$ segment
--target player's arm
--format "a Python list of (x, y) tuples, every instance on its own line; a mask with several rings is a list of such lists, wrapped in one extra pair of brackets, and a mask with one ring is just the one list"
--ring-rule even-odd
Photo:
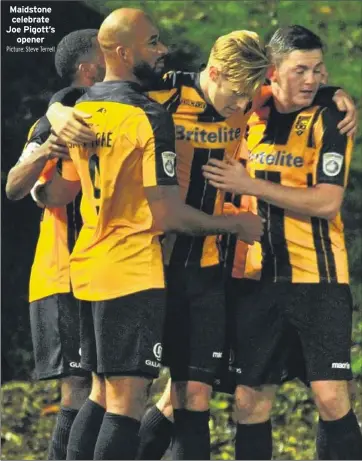
[[(356, 133), (358, 128), (358, 115), (356, 106), (351, 96), (342, 89), (335, 86), (330, 86), (323, 84), (318, 91), (314, 100), (314, 104), (324, 106), (328, 106), (333, 108), (337, 107), (340, 112), (343, 112), (343, 116), (337, 126), (341, 134), (346, 134), (353, 137)], [(263, 85), (261, 89), (253, 99), (251, 112), (261, 108), (272, 95), (271, 86), (269, 85)], [(323, 73), (323, 82), (326, 82), (328, 75), (325, 66), (322, 71)]]
[[(58, 159), (69, 159), (68, 151), (61, 139), (53, 133), (51, 135), (51, 126), (49, 121), (46, 116), (42, 116), (33, 126), (22, 154), (17, 163), (10, 171), (7, 179), (6, 192), (9, 199), (14, 200), (18, 200), (24, 197), (32, 190), (38, 180), (40, 173), (45, 176), (45, 183), (49, 178), (48, 170), (53, 170)], [(59, 91), (53, 95), (49, 104), (50, 105), (61, 103), (68, 106), (73, 106), (79, 97), (84, 94), (85, 88), (68, 87)], [(43, 177), (41, 182), (44, 182)]]
[(68, 150), (60, 138), (50, 133), (50, 126), (44, 117), (37, 122), (37, 125), (25, 146), (23, 151), (17, 163), (9, 172), (6, 185), (6, 195), (11, 200), (19, 200), (25, 197), (29, 193), (41, 174), (45, 169), (53, 167), (57, 159), (69, 159)]
[(86, 121), (91, 115), (73, 108), (76, 102), (85, 92), (87, 88), (79, 87), (73, 87), (66, 90), (65, 94), (62, 93), (62, 90), (54, 95), (50, 101), (46, 115), (52, 127), (53, 131), (65, 141), (76, 143), (81, 143), (93, 141), (95, 138), (95, 133), (87, 126)]
[[(353, 137), (356, 133), (358, 128), (358, 115), (356, 106), (351, 96), (341, 88), (322, 84), (315, 97), (314, 103), (323, 106), (328, 106), (332, 108), (336, 108), (345, 115), (340, 120), (337, 127), (341, 134), (346, 134)], [(323, 82), (325, 82), (328, 77), (326, 68), (322, 69), (323, 77)]]
[(250, 243), (260, 239), (262, 232), (262, 222), (260, 218), (250, 213), (242, 217), (226, 216), (211, 216), (187, 205), (182, 200), (177, 182), (176, 175), (175, 132), (172, 117), (164, 111), (160, 111), (148, 114), (151, 129), (141, 125), (139, 129), (139, 137), (144, 148), (143, 163), (143, 183), (146, 195), (153, 217), (155, 227), (165, 232), (177, 232), (195, 235), (209, 235), (227, 233), (239, 234), (240, 238)]
[(331, 109), (325, 109), (321, 114), (316, 126), (315, 133), (320, 138), (316, 140), (318, 156), (316, 157), (314, 174), (316, 185), (306, 188), (299, 188), (289, 187), (273, 183), (267, 180), (250, 178), (244, 167), (234, 160), (227, 163), (211, 159), (208, 165), (204, 166), (204, 175), (212, 185), (220, 189), (238, 193), (252, 195), (270, 204), (300, 215), (311, 216), (331, 220), (337, 215), (341, 207), (348, 174), (352, 148), (352, 140), (345, 135), (341, 135), (336, 127), (342, 115)]
[(51, 180), (43, 184), (38, 184), (36, 188), (33, 192), (34, 199), (39, 202), (50, 208), (64, 206), (73, 201), (81, 189), (81, 184), (77, 173), (72, 161), (68, 160), (69, 161), (63, 161), (62, 166), (62, 172), (61, 176), (57, 171), (53, 176)]
[(259, 241), (262, 234), (262, 222), (260, 218), (252, 213), (246, 213), (236, 216), (215, 216), (209, 215), (190, 206), (184, 203), (180, 195), (178, 186), (169, 187), (163, 186), (158, 186), (150, 188), (145, 188), (146, 194), (154, 220), (156, 227), (164, 232), (181, 233), (192, 235), (213, 235), (229, 233), (238, 234), (238, 238), (246, 242), (251, 244), (255, 241)]

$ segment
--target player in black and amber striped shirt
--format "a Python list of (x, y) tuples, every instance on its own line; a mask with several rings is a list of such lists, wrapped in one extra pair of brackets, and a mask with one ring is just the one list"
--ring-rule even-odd
[[(339, 133), (337, 127), (342, 115), (333, 108), (311, 105), (320, 81), (323, 62), (323, 45), (316, 35), (299, 25), (276, 31), (271, 41), (275, 69), (271, 78), (273, 97), (251, 120), (248, 142), (249, 154), (248, 168), (250, 175), (237, 163), (227, 164), (211, 160), (212, 165), (205, 168), (205, 174), (214, 186), (234, 192), (255, 195), (258, 199), (259, 213), (266, 219), (264, 236), (262, 240), (263, 256), (262, 276), (258, 289), (245, 298), (237, 311), (237, 339), (236, 362), (243, 372), (237, 379), (239, 384), (236, 393), (238, 403), (250, 398), (255, 404), (247, 411), (240, 405), (238, 433), (236, 444), (236, 459), (247, 459), (241, 441), (248, 432), (247, 424), (259, 423), (260, 437), (248, 453), (256, 453), (260, 459), (270, 459), (270, 413), (274, 392), (273, 384), (279, 384), (284, 371), (289, 372), (288, 365), (300, 363), (299, 375), (306, 371), (306, 378), (311, 384), (329, 450), (338, 459), (362, 459), (362, 436), (350, 403), (347, 381), (352, 378), (350, 356), (352, 317), (352, 302), (349, 284), (347, 255), (340, 210), (347, 181), (352, 149), (352, 139)], [(257, 392), (254, 386), (263, 386)]]
[[(94, 85), (78, 102), (77, 107), (92, 114), (88, 121), (97, 131), (97, 141), (86, 146), (70, 144), (70, 154), (74, 164), (63, 168), (63, 178), (58, 177), (38, 191), (48, 205), (66, 203), (74, 194), (70, 188), (76, 181), (83, 191), (81, 212), (84, 224), (71, 258), (71, 276), (74, 292), (79, 298), (92, 301), (92, 309), (81, 309), (82, 340), (82, 366), (105, 378), (107, 411), (100, 430), (94, 454), (96, 459), (130, 459), (137, 453), (138, 421), (141, 417), (149, 380), (158, 375), (160, 367), (164, 304), (162, 298), (164, 292), (163, 266), (159, 236), (163, 231), (200, 235), (230, 232), (240, 234), (245, 239), (252, 242), (260, 236), (261, 220), (252, 213), (242, 217), (211, 216), (186, 204), (181, 199), (177, 184), (175, 162), (175, 131), (172, 118), (163, 107), (147, 97), (140, 86), (145, 67), (155, 69), (167, 50), (160, 41), (158, 31), (145, 14), (138, 10), (121, 9), (115, 11), (105, 20), (100, 29), (99, 38), (105, 57), (107, 70), (105, 82)], [(209, 457), (208, 411), (202, 413), (202, 424), (195, 412), (179, 409), (179, 444), (184, 443), (183, 423), (184, 415), (190, 413), (195, 433), (203, 436), (200, 444), (187, 443), (177, 451), (203, 449), (202, 458)], [(230, 101), (235, 101), (234, 111), (239, 110), (239, 97), (245, 107), (248, 98), (235, 96), (230, 87)], [(93, 393), (103, 378), (95, 375)], [(85, 427), (77, 420), (75, 426), (79, 432)], [(218, 335), (223, 334), (223, 325), (216, 325)], [(265, 69), (261, 69), (256, 83), (262, 80)], [(195, 336), (192, 341), (199, 350), (199, 338)], [(79, 450), (74, 448), (73, 455), (79, 456)], [(175, 336), (181, 330), (176, 324)], [(208, 337), (207, 348), (212, 358)], [(124, 27), (124, 35), (118, 32)], [(129, 22), (135, 27), (129, 29)]]

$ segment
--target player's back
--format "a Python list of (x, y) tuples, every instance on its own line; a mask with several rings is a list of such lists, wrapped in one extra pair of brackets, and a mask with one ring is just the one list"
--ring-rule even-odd
[(75, 293), (80, 299), (99, 300), (109, 299), (147, 289), (163, 287), (163, 270), (160, 244), (158, 238), (159, 232), (153, 228), (153, 219), (143, 188), (175, 182), (174, 157), (171, 162), (167, 155), (176, 155), (167, 151), (174, 142), (174, 130), (171, 118), (162, 107), (141, 93), (141, 87), (135, 83), (114, 81), (95, 84), (78, 102), (76, 107), (92, 115), (87, 121), (96, 133), (97, 139), (90, 146), (70, 145), (70, 153), (81, 182), (83, 193), (81, 211), (84, 224), (71, 259), (71, 271)]

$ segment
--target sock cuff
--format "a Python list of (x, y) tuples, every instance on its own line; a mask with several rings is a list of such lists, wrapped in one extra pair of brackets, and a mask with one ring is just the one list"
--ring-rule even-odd
[(328, 421), (323, 420), (320, 418), (321, 423), (330, 434), (334, 434), (336, 435), (342, 432), (349, 432), (351, 428), (353, 428), (358, 424), (356, 416), (353, 410), (351, 408), (348, 413), (343, 417), (336, 420)]
[(105, 408), (96, 402), (88, 398), (87, 399), (85, 403), (85, 404), (93, 409), (95, 410), (93, 411), (99, 411), (105, 413)]
[(249, 424), (243, 424), (237, 423), (237, 432), (241, 431), (250, 435), (257, 432), (260, 433), (261, 430), (266, 430), (270, 431), (272, 427), (271, 420), (272, 419), (268, 419), (267, 421), (259, 423)]
[(210, 414), (210, 410), (204, 411), (194, 411), (183, 409), (174, 409), (174, 417), (175, 423), (180, 424), (187, 425), (189, 426), (194, 424), (196, 426), (205, 422), (205, 421), (209, 421)]
[(68, 417), (73, 417), (73, 419), (75, 418), (78, 413), (78, 411), (80, 410), (69, 407), (62, 406), (61, 405), (59, 414), (60, 413)]
[(154, 406), (153, 406), (147, 410), (142, 420), (142, 424), (146, 423), (148, 428), (153, 428), (160, 425), (165, 426), (172, 426), (173, 424), (159, 409), (155, 404)]
[(118, 426), (123, 423), (135, 425), (133, 426), (139, 428), (140, 424), (140, 421), (136, 419), (129, 416), (117, 414), (109, 412), (105, 412), (104, 417), (104, 422), (107, 421), (113, 424)]

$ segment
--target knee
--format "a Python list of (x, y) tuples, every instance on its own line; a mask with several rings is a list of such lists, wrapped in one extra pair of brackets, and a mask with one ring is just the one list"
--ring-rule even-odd
[(235, 393), (236, 418), (239, 424), (254, 424), (264, 422), (269, 419), (273, 404), (274, 392), (269, 389), (263, 389), (259, 390), (244, 386), (238, 386)]
[(128, 416), (138, 420), (140, 420), (144, 413), (149, 393), (149, 389), (152, 382), (146, 378), (136, 377), (112, 377), (106, 379), (106, 393), (107, 411), (117, 414)]
[(351, 408), (349, 395), (347, 383), (338, 383), (328, 384), (326, 381), (325, 385), (320, 386), (316, 389), (314, 388), (315, 401), (322, 419), (327, 420), (334, 420), (343, 417)]
[(209, 403), (211, 395), (212, 390), (211, 386), (204, 383), (196, 382), (178, 382), (173, 384), (172, 389), (172, 403), (175, 408), (182, 409), (186, 409), (196, 411), (207, 411), (209, 408)]
[(71, 377), (63, 378), (61, 384), (61, 405), (67, 407), (78, 409), (81, 407), (89, 395), (91, 388), (91, 381), (90, 377), (84, 376), (73, 376)]
[(101, 376), (94, 373), (92, 375), (92, 386), (90, 396), (89, 396), (91, 400), (104, 408), (106, 408), (106, 394), (105, 379)]
[(171, 386), (170, 379), (161, 397), (156, 404), (157, 408), (161, 411), (166, 418), (171, 419), (172, 419), (173, 413), (173, 409), (171, 401)]

